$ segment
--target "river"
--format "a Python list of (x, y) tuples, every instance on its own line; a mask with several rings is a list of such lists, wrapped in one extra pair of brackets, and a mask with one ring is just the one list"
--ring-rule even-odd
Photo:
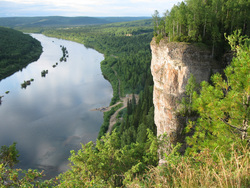
[[(35, 169), (44, 170), (48, 177), (52, 177), (68, 169), (68, 158), (70, 155), (70, 150), (76, 150), (81, 147), (80, 143), (85, 143), (96, 140), (101, 125), (103, 121), (103, 115), (101, 112), (91, 111), (89, 110), (96, 108), (109, 105), (112, 95), (112, 88), (109, 82), (103, 78), (100, 68), (100, 62), (104, 59), (103, 55), (92, 49), (88, 49), (83, 45), (73, 42), (54, 38), (50, 38), (40, 34), (30, 34), (35, 38), (40, 41), (43, 47), (43, 52), (39, 60), (30, 64), (24, 69), (1, 81), (0, 84), (0, 96), (4, 96), (0, 108), (0, 145), (9, 145), (17, 141), (17, 148), (20, 154), (18, 167), (25, 169), (31, 168)], [(61, 45), (66, 47), (69, 55), (66, 62), (60, 62), (59, 59), (63, 56)], [(20, 88), (22, 82), (34, 79), (25, 89)], [(42, 70), (49, 70), (45, 78), (41, 76)], [(53, 67), (58, 62), (58, 66)], [(4, 93), (9, 90), (8, 94)]]

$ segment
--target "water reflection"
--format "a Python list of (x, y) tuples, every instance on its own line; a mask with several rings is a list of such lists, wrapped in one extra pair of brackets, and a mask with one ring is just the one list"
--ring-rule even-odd
[[(100, 63), (103, 59), (103, 55), (94, 50), (85, 48), (83, 45), (68, 41), (50, 38), (37, 34), (33, 34), (34, 37), (41, 41), (44, 51), (39, 60), (31, 64), (25, 69), (0, 82), (0, 95), (5, 95), (2, 99), (2, 103), (0, 107), (0, 145), (8, 145), (17, 142), (17, 147), (21, 154), (19, 167), (26, 168), (38, 168), (45, 169), (48, 175), (52, 176), (66, 169), (67, 167), (67, 160), (70, 150), (80, 148), (80, 143), (84, 143), (96, 139), (98, 132), (103, 120), (102, 113), (89, 111), (94, 108), (108, 105), (112, 96), (112, 89), (109, 83), (103, 78), (100, 68)], [(60, 45), (65, 46), (69, 52), (69, 57), (66, 62), (60, 62), (59, 60), (62, 55)], [(21, 84), (25, 80), (29, 80), (34, 78), (34, 82), (25, 89), (21, 89)], [(49, 70), (45, 78), (41, 77), (41, 70)], [(51, 67), (58, 61), (58, 66), (55, 68)], [(11, 91), (8, 95), (4, 94), (6, 91)]]

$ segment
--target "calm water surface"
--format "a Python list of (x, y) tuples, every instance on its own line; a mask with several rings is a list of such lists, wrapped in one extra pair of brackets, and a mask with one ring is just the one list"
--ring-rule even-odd
[[(101, 125), (103, 120), (103, 113), (90, 111), (90, 109), (109, 105), (112, 95), (112, 89), (110, 83), (103, 78), (100, 68), (100, 62), (104, 59), (103, 55), (92, 49), (88, 49), (80, 44), (68, 41), (51, 38), (38, 34), (32, 34), (33, 37), (41, 41), (43, 48), (43, 52), (39, 60), (29, 65), (24, 69), (5, 79), (0, 82), (0, 96), (4, 95), (0, 109), (0, 145), (10, 145), (15, 141), (20, 154), (18, 167), (26, 169), (31, 168), (45, 169), (45, 173), (50, 177), (66, 170), (71, 149), (80, 149), (80, 143), (85, 143), (96, 140)], [(62, 57), (62, 51), (60, 45), (65, 46), (69, 53), (69, 57), (65, 63), (58, 60)], [(34, 81), (25, 89), (21, 89), (21, 82), (34, 78)], [(41, 77), (41, 70), (48, 70), (46, 77)], [(58, 62), (58, 66), (55, 68), (51, 67)], [(11, 92), (5, 95), (6, 90)]]

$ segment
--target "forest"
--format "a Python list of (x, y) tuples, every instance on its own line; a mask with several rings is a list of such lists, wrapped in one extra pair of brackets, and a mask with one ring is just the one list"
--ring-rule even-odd
[[(250, 187), (249, 119), (250, 115), (250, 62), (249, 15), (248, 11), (249, 2), (244, 0), (237, 2), (229, 0), (188, 0), (175, 6), (161, 18), (156, 10), (152, 20), (148, 20), (92, 26), (69, 28), (48, 28), (42, 31), (45, 35), (76, 41), (99, 51), (105, 55), (105, 60), (100, 64), (103, 74), (111, 83), (115, 94), (110, 104), (114, 104), (127, 94), (139, 94), (139, 100), (137, 104), (135, 97), (128, 101), (127, 108), (119, 113), (119, 119), (111, 134), (106, 134), (107, 128), (101, 128), (98, 141), (86, 143), (79, 151), (72, 151), (69, 159), (71, 168), (67, 171), (50, 180), (41, 180), (43, 173), (36, 170), (23, 171), (14, 168), (19, 156), (14, 143), (9, 146), (2, 146), (0, 153), (0, 184), (15, 187), (25, 186), (50, 187)], [(169, 147), (169, 138), (165, 135), (156, 138), (156, 127), (154, 123), (154, 109), (152, 96), (153, 84), (150, 68), (151, 55), (149, 44), (154, 35), (159, 42), (162, 37), (168, 37), (169, 42), (184, 41), (190, 43), (207, 45), (216, 52), (214, 56), (219, 59), (222, 54), (228, 50), (235, 54), (230, 65), (226, 67), (223, 74), (218, 73), (212, 76), (210, 82), (203, 82), (199, 86), (195, 81), (195, 77), (191, 77), (186, 88), (186, 98), (179, 102), (184, 106), (181, 112), (175, 112), (190, 119), (183, 132), (188, 148), (180, 153), (181, 142)], [(166, 164), (157, 167), (159, 154), (165, 156)], [(107, 124), (111, 111), (104, 115), (104, 124)], [(41, 31), (41, 27), (35, 30)], [(194, 113), (197, 118), (193, 118)]]
[(14, 30), (8, 28), (0, 27), (0, 80), (1, 80), (20, 70), (25, 67), (30, 63), (38, 59), (40, 56), (42, 52), (42, 47), (39, 41), (36, 40), (30, 36), (19, 31)]
[(249, 15), (250, 4), (248, 0), (241, 0), (237, 1), (233, 0), (188, 0), (177, 4), (172, 7), (171, 11), (166, 11), (161, 18), (159, 11), (156, 10), (153, 15), (154, 23), (154, 35), (158, 37), (158, 41), (163, 37), (168, 37), (168, 41), (197, 42), (204, 43), (212, 48), (212, 55), (218, 58), (220, 58), (225, 51), (230, 49), (230, 47), (225, 39), (224, 34), (225, 32), (228, 35), (233, 33), (236, 29), (241, 29), (243, 35), (250, 36), (250, 13)]

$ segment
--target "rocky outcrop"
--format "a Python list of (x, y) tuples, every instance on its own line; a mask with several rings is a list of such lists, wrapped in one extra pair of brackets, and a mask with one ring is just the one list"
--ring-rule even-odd
[(206, 48), (184, 43), (168, 43), (166, 39), (162, 39), (158, 45), (155, 41), (154, 38), (151, 43), (152, 57), (151, 67), (151, 71), (153, 76), (154, 83), (154, 87), (153, 100), (155, 108), (155, 115), (154, 119), (157, 127), (157, 134), (158, 136), (165, 133), (172, 138), (172, 142), (174, 142), (181, 131), (182, 131), (184, 123), (182, 119), (175, 114), (178, 109), (178, 103), (185, 94), (185, 87), (189, 78), (191, 73), (195, 76), (198, 83), (204, 80), (208, 81), (212, 73), (216, 72), (220, 70), (220, 68), (211, 56), (212, 53)]

